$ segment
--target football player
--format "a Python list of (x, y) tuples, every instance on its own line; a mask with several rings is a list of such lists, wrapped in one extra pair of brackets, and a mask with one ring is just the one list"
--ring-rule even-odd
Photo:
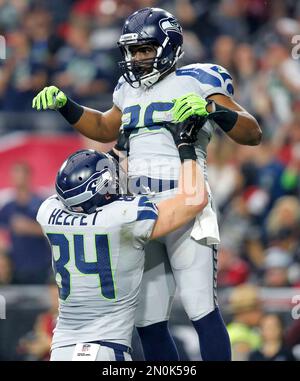
[(56, 195), (49, 198), (42, 204), (38, 212), (37, 218), (52, 248), (53, 267), (59, 290), (59, 315), (53, 338), (51, 353), (51, 361), (85, 360), (96, 361), (120, 361), (131, 360), (130, 349), (140, 286), (144, 267), (144, 245), (151, 239), (157, 239), (168, 234), (192, 220), (207, 205), (208, 197), (203, 174), (197, 162), (197, 158), (193, 144), (196, 138), (196, 127), (194, 123), (184, 122), (185, 126), (179, 124), (174, 134), (181, 161), (180, 187), (178, 193), (156, 205), (145, 196), (132, 197), (127, 195), (123, 176), (117, 175), (121, 171), (116, 160), (112, 156), (91, 150), (81, 150), (71, 155), (61, 166), (56, 179)]
[[(182, 29), (176, 18), (165, 10), (157, 8), (144, 8), (127, 17), (118, 44), (124, 59), (120, 64), (123, 74), (114, 91), (112, 108), (103, 113), (77, 104), (54, 85), (43, 89), (33, 101), (33, 108), (40, 109), (57, 109), (71, 125), (85, 136), (100, 142), (110, 142), (117, 138), (120, 127), (129, 137), (129, 148), (128, 171), (133, 191), (141, 191), (141, 185), (153, 195), (155, 201), (165, 199), (175, 192), (177, 188), (180, 162), (170, 131), (166, 127), (166, 122), (184, 121), (192, 115), (198, 115), (206, 121), (199, 131), (196, 146), (197, 157), (207, 180), (206, 165), (207, 146), (216, 128), (220, 128), (238, 144), (255, 145), (260, 143), (262, 133), (256, 119), (232, 99), (234, 90), (231, 76), (225, 68), (215, 64), (199, 63), (177, 68), (177, 63), (183, 53), (182, 46), (183, 40)], [(193, 221), (162, 239), (149, 242), (145, 250), (155, 254), (147, 256), (139, 305), (137, 311), (136, 321), (146, 360), (178, 360), (178, 353), (168, 329), (168, 321), (176, 287), (181, 298), (185, 310), (198, 334), (202, 360), (229, 360), (231, 355), (229, 338), (217, 304), (216, 287), (217, 245), (219, 241), (217, 218), (211, 195), (208, 205)]]

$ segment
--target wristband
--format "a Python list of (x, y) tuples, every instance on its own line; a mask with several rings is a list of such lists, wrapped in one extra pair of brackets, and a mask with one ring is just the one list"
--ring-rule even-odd
[(114, 158), (115, 160), (119, 161), (120, 159), (119, 154), (118, 156), (112, 148), (111, 150), (106, 153), (108, 154)]
[(238, 117), (238, 113), (235, 111), (229, 109), (220, 105), (219, 105), (213, 101), (212, 100), (213, 111), (206, 118), (211, 119), (216, 122), (221, 129), (226, 133), (230, 131), (235, 125), (237, 121)]
[(76, 103), (72, 99), (68, 98), (66, 104), (62, 107), (58, 109), (58, 110), (65, 119), (71, 124), (76, 124), (79, 120), (84, 112), (84, 108)]
[(195, 147), (193, 145), (189, 144), (182, 144), (178, 146), (179, 157), (180, 157), (181, 162), (183, 162), (186, 160), (192, 160), (196, 161), (197, 160), (197, 156), (195, 151)]

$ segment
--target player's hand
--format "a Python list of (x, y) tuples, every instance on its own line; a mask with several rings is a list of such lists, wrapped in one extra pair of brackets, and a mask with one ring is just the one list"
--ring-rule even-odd
[(168, 128), (171, 132), (173, 136), (175, 144), (178, 148), (181, 145), (191, 145), (195, 143), (197, 139), (198, 132), (202, 127), (206, 120), (206, 118), (201, 116), (196, 115), (192, 115), (182, 122), (174, 124), (173, 123), (168, 125)]
[(48, 86), (50, 87), (46, 87), (41, 91), (39, 92), (32, 102), (32, 108), (36, 109), (38, 111), (42, 109), (45, 110), (47, 109), (56, 110), (62, 107), (66, 104), (67, 100), (67, 96), (58, 88), (55, 86)]
[(193, 115), (197, 115), (202, 117), (206, 117), (209, 113), (207, 109), (208, 102), (204, 99), (194, 93), (190, 93), (176, 99), (173, 99), (174, 105), (171, 111), (173, 115), (173, 119), (175, 123), (184, 121), (188, 118)]

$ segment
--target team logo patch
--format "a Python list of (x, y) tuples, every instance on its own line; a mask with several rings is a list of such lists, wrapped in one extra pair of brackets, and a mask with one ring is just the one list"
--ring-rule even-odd
[(175, 32), (180, 34), (182, 33), (182, 29), (179, 23), (176, 21), (172, 19), (162, 19), (160, 22), (160, 27), (166, 35), (169, 32)]
[(93, 195), (95, 194), (108, 185), (109, 181), (113, 180), (111, 174), (109, 170), (103, 170), (102, 172), (98, 172), (92, 177), (97, 177), (96, 179), (92, 179), (87, 185), (86, 187), (86, 191), (90, 191)]

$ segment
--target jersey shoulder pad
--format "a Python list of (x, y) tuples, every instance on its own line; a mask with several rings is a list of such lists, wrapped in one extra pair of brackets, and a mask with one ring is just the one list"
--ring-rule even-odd
[(118, 216), (118, 223), (123, 224), (135, 222), (137, 218), (138, 202), (138, 198), (134, 196), (123, 196), (118, 198), (118, 199), (108, 206), (109, 210), (109, 212), (113, 214), (114, 216)]
[(113, 95), (113, 102), (121, 111), (122, 109), (122, 105), (124, 101), (124, 90), (123, 90), (126, 83), (125, 79), (122, 77), (121, 76), (114, 90)]
[(51, 213), (54, 208), (63, 208), (63, 206), (61, 202), (56, 195), (52, 195), (43, 202), (40, 207), (37, 213), (36, 219), (38, 223), (40, 223), (42, 225), (46, 222), (44, 221), (48, 221), (48, 217), (49, 213)]
[(156, 221), (158, 217), (158, 210), (155, 204), (149, 200), (146, 196), (141, 196), (138, 198), (137, 213), (136, 220), (133, 226), (134, 246), (138, 248), (143, 248), (146, 243), (150, 238)]
[(149, 200), (146, 196), (136, 196), (138, 197), (130, 196), (122, 196), (111, 205), (118, 210), (122, 217), (121, 218), (123, 223), (128, 223), (136, 221), (150, 220), (152, 219), (156, 220), (158, 212), (156, 205)]
[(197, 80), (204, 88), (204, 98), (215, 93), (220, 93), (230, 97), (234, 95), (234, 89), (231, 76), (227, 70), (221, 66), (216, 64), (210, 63), (200, 64), (202, 63), (198, 63), (185, 66), (176, 70), (176, 76), (189, 76)]
[(116, 86), (115, 87), (114, 92), (118, 91), (126, 82), (123, 76), (121, 76), (118, 81)]
[(138, 206), (137, 217), (137, 221), (148, 220), (146, 219), (152, 220), (156, 220), (158, 215), (158, 210), (156, 204), (155, 204), (149, 200), (146, 196), (141, 196), (140, 198), (139, 196)]

